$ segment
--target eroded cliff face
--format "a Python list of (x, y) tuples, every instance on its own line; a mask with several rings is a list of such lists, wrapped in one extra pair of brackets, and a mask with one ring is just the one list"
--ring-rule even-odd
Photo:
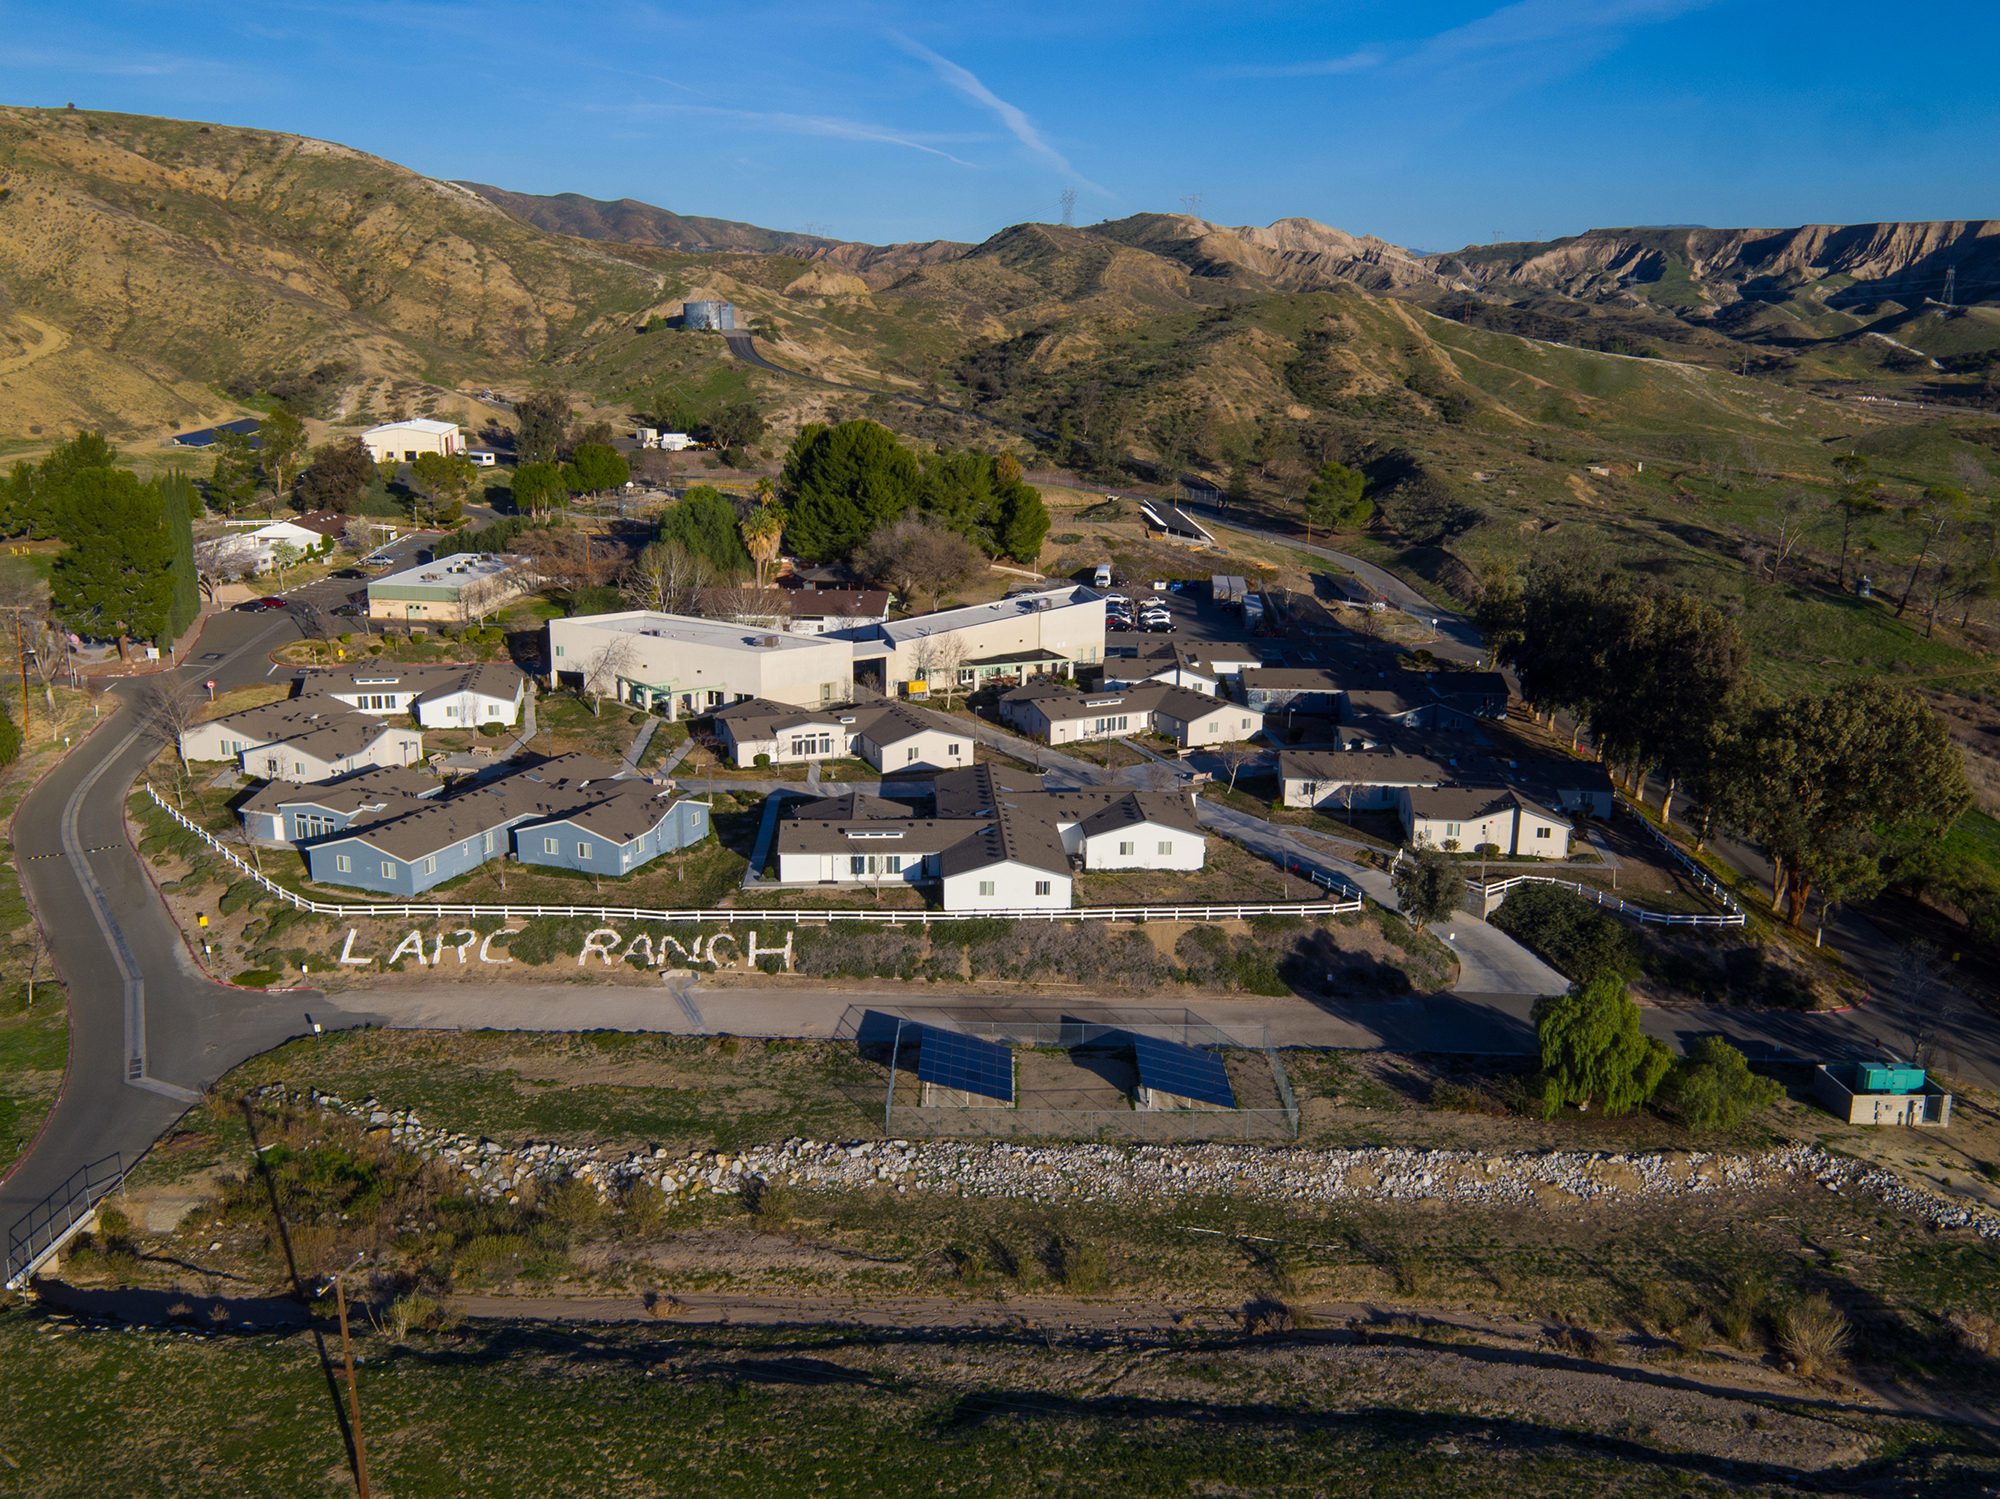
[(1811, 225), (1787, 229), (1604, 229), (1549, 243), (1474, 247), (1448, 255), (1424, 257), (1425, 265), (1443, 279), (1460, 279), (1488, 292), (1511, 287), (1588, 298), (1618, 297), (1671, 277), (1686, 277), (1712, 305), (1724, 305), (1748, 295), (1813, 290), (1832, 304), (1853, 304), (1889, 298), (1907, 301), (1942, 295), (1948, 270), (1956, 268), (1954, 299), (1966, 303), (2000, 295), (2000, 220)]
[(1184, 214), (1140, 214), (1085, 231), (1183, 263), (1193, 274), (1279, 290), (1314, 291), (1345, 283), (1376, 291), (1445, 287), (1451, 279), (1408, 251), (1374, 236), (1355, 236), (1307, 218), (1287, 218), (1266, 226), (1227, 227)]

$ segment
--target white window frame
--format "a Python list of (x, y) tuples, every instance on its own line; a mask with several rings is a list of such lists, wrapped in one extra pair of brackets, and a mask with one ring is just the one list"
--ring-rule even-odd
[(395, 862), (388, 860), (382, 860), (381, 865), (382, 877), (386, 879), (395, 879)]
[(426, 856), (423, 862), (422, 869), (422, 873), (427, 875), (436, 873), (436, 865), (437, 861), (435, 856)]
[(1052, 892), (1052, 882), (1048, 880), (1040, 880), (1035, 882), (1035, 895), (1040, 896), (1049, 896)]
[(979, 881), (978, 894), (983, 897), (992, 897), (996, 894), (995, 882), (990, 880)]
[(545, 837), (543, 841), (543, 850), (545, 854), (560, 855), (560, 837)]
[(335, 868), (337, 873), (350, 873), (352, 869), (352, 861), (350, 856), (346, 854), (337, 854), (335, 858)]
[(1120, 857), (1134, 856), (1136, 852), (1136, 841), (1119, 841), (1118, 846), (1118, 853)]
[(576, 855), (578, 859), (586, 861), (591, 860), (593, 856), (591, 843), (584, 840), (579, 840), (576, 845)]
[(1173, 853), (1174, 845), (1171, 840), (1160, 840), (1157, 845), (1157, 854), (1163, 856), (1169, 856)]

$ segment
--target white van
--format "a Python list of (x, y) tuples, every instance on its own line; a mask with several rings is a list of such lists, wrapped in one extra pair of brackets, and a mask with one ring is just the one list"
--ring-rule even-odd
[(1113, 576), (1113, 571), (1110, 563), (1098, 564), (1094, 572), (1093, 585), (1100, 590), (1112, 586)]

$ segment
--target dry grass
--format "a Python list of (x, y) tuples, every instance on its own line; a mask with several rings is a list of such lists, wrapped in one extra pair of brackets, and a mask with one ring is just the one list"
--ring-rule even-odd
[(1837, 1371), (1844, 1364), (1844, 1355), (1851, 1338), (1851, 1330), (1846, 1318), (1822, 1295), (1806, 1298), (1785, 1309), (1778, 1318), (1779, 1345), (1800, 1375), (1809, 1379), (1822, 1377)]

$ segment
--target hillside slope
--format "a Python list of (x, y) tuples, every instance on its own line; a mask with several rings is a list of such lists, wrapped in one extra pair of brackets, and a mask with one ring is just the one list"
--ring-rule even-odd
[(332, 360), (356, 370), (449, 380), (510, 370), (571, 348), (607, 319), (642, 311), (673, 291), (662, 272), (599, 248), (537, 231), (471, 193), (342, 146), (278, 133), (85, 111), (0, 108), (0, 290), (9, 316), (58, 329), (67, 342), (0, 382), (0, 424), (10, 431), (87, 421), (124, 433), (201, 419), (221, 407), (201, 386), (241, 370), (305, 368)]

